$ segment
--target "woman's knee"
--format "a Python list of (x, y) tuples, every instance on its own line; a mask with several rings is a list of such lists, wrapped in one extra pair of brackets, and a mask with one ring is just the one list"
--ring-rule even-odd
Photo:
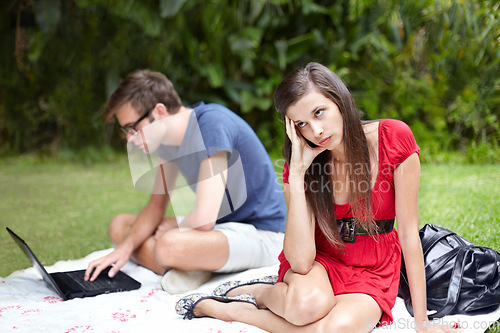
[(345, 294), (336, 297), (336, 304), (328, 316), (319, 322), (319, 327), (318, 332), (326, 332), (330, 333), (335, 332), (369, 332), (373, 330), (382, 315), (382, 311), (377, 303), (369, 295), (355, 294)]
[(290, 287), (287, 296), (287, 305), (285, 311), (287, 320), (293, 324), (299, 326), (303, 326), (315, 322), (324, 317), (329, 313), (335, 304), (333, 293), (329, 292), (325, 292), (321, 287), (312, 286), (306, 288), (303, 287), (299, 288)]
[(333, 316), (329, 316), (319, 322), (319, 326), (317, 330), (318, 333), (334, 333), (355, 332), (359, 333), (370, 332), (374, 329), (376, 325), (373, 321), (362, 317), (358, 312), (346, 314)]
[(341, 333), (346, 332), (363, 332), (367, 330), (360, 330), (360, 326), (359, 319), (354, 312), (353, 314), (349, 315), (340, 316), (336, 316), (325, 318), (325, 320), (321, 321), (319, 326), (318, 333), (333, 333), (337, 332)]

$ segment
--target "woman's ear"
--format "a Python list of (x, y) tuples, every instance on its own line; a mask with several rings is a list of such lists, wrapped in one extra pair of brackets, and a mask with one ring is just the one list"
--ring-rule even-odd
[(155, 120), (159, 120), (168, 116), (169, 114), (167, 109), (165, 105), (161, 103), (157, 103), (151, 113), (153, 116)]

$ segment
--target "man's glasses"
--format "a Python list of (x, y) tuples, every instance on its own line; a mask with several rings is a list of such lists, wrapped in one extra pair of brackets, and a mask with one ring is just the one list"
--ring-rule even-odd
[(137, 125), (143, 120), (147, 117), (148, 117), (152, 110), (150, 110), (143, 114), (137, 121), (130, 125), (125, 126), (125, 127), (120, 125), (118, 122), (118, 124), (120, 128), (124, 134), (129, 134), (134, 135), (134, 134), (139, 131), (136, 128)]

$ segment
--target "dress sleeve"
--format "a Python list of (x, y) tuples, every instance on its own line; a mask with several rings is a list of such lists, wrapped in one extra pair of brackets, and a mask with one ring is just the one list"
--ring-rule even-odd
[(283, 179), (283, 183), (289, 183), (289, 179), (288, 181), (289, 175), (289, 169), (288, 164), (286, 161), (285, 164), (284, 164), (282, 173)]
[(404, 122), (397, 120), (389, 119), (381, 123), (382, 128), (382, 132), (380, 137), (382, 142), (378, 143), (383, 145), (386, 154), (389, 161), (393, 166), (395, 168), (406, 160), (411, 155), (416, 152), (418, 154), (420, 153), (420, 149), (409, 126)]

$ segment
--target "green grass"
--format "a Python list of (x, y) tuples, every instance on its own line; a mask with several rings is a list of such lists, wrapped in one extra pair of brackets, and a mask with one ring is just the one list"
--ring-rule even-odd
[[(111, 247), (107, 232), (108, 223), (113, 216), (121, 212), (138, 212), (148, 200), (148, 195), (137, 192), (133, 188), (126, 158), (120, 158), (113, 162), (99, 163), (89, 166), (51, 160), (43, 162), (28, 159), (18, 158), (0, 162), (0, 227), (4, 230), (7, 225), (28, 242), (44, 264), (49, 265), (59, 260), (80, 258), (96, 250)], [(420, 224), (434, 223), (453, 230), (477, 244), (490, 247), (498, 251), (500, 247), (500, 235), (498, 227), (500, 223), (500, 167), (491, 165), (427, 165), (423, 164), (420, 191)], [(16, 270), (28, 267), (29, 263), (12, 241), (6, 232), (0, 229), (0, 276), (6, 276)], [(280, 164), (275, 162), (277, 170)]]
[(44, 162), (34, 162), (30, 160), (14, 159), (0, 164), (0, 248), (0, 276), (6, 276), (15, 270), (30, 267), (29, 263), (4, 229), (8, 226), (27, 241), (44, 265), (50, 265), (59, 260), (80, 258), (96, 250), (108, 248), (112, 246), (108, 238), (107, 230), (110, 219), (119, 212), (138, 212), (148, 200), (148, 196), (134, 191), (126, 158), (115, 162), (88, 166), (50, 161)]
[[(138, 212), (148, 200), (148, 195), (137, 192), (133, 188), (126, 157), (110, 162), (85, 165), (51, 160), (43, 161), (21, 158), (0, 161), (0, 276), (7, 276), (14, 271), (31, 266), (4, 229), (8, 226), (27, 241), (44, 265), (50, 265), (57, 261), (80, 258), (94, 251), (111, 247), (107, 232), (109, 221), (115, 215), (122, 212)], [(467, 238), (476, 244), (490, 247), (498, 251), (500, 247), (499, 225), (500, 221), (500, 167), (496, 165), (433, 165), (423, 164), (422, 171), (419, 206), (421, 227), (426, 223), (434, 223), (448, 228)]]
[(422, 171), (419, 200), (420, 218), (420, 224), (432, 223), (444, 226), (467, 238), (475, 244), (490, 247), (498, 251), (500, 250), (500, 167), (496, 165), (422, 165)]

